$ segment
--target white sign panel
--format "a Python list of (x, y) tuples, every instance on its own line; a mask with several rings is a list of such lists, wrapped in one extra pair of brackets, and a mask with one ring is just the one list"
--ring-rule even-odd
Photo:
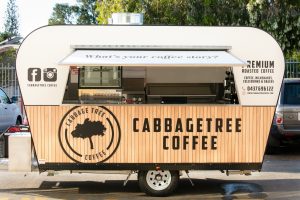
[(274, 60), (249, 60), (247, 61), (248, 65), (244, 67), (236, 73), (240, 75), (239, 76), (241, 80), (241, 95), (273, 95), (274, 93), (274, 85), (275, 79), (279, 79), (280, 77), (275, 76), (275, 70), (279, 68), (280, 67), (275, 67), (276, 64)]
[(246, 63), (230, 54), (224, 51), (141, 51), (137, 50), (133, 51), (108, 50), (77, 50), (69, 56), (64, 59), (60, 64), (65, 65), (101, 65), (130, 66), (177, 66), (217, 66), (241, 66), (246, 65)]

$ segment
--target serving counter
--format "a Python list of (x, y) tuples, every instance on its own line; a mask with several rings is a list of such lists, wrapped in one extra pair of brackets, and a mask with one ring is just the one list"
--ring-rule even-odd
[[(242, 164), (261, 163), (275, 107), (248, 107), (236, 105), (112, 105), (99, 106), (95, 105), (64, 105), (62, 106), (27, 106), (26, 109), (38, 158), (46, 164), (57, 163), (97, 163), (101, 162), (110, 163), (177, 163), (177, 165), (188, 163), (200, 164), (219, 163)], [(93, 142), (93, 150), (87, 137), (75, 137), (71, 133), (87, 119), (91, 121), (99, 121), (99, 117), (105, 128), (103, 137), (95, 134), (90, 137)], [(100, 152), (106, 152), (102, 157), (92, 157)], [(105, 148), (112, 140), (112, 145), (110, 149)], [(72, 119), (69, 124), (65, 124), (67, 119)], [(100, 111), (103, 115), (99, 116)]]

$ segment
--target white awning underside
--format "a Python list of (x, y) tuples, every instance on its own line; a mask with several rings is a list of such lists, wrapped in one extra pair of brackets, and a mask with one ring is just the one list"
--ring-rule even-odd
[(224, 67), (243, 66), (247, 65), (247, 63), (237, 58), (231, 54), (225, 51), (156, 51), (134, 50), (76, 50), (64, 59), (59, 63), (60, 65), (89, 66), (149, 66), (153, 67), (160, 66), (183, 66), (206, 67)]

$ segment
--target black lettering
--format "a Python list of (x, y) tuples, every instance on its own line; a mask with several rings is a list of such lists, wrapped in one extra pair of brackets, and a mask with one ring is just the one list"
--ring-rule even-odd
[(144, 119), (143, 130), (141, 131), (146, 132), (150, 132), (150, 129), (149, 122), (148, 118), (146, 118)]
[(139, 132), (139, 129), (137, 127), (137, 122), (140, 120), (138, 118), (134, 118), (133, 121), (133, 131), (135, 132)]
[(67, 120), (69, 121), (67, 122), (72, 123), (72, 120), (70, 119)]
[(217, 136), (211, 136), (211, 148), (212, 150), (216, 150), (217, 148)]
[(163, 148), (164, 150), (168, 150), (169, 148), (167, 145), (167, 139), (169, 139), (169, 136), (163, 136)]
[(192, 118), (187, 118), (186, 123), (186, 131), (189, 132), (193, 132), (193, 127)]
[(207, 136), (202, 136), (202, 150), (207, 150)]
[(192, 149), (195, 150), (196, 148), (197, 143), (198, 145), (198, 136), (193, 136), (192, 143)]
[(183, 149), (186, 150), (186, 148), (189, 143), (188, 138), (189, 140), (189, 136), (183, 136)]
[(176, 124), (175, 132), (183, 132), (182, 123), (180, 118), (178, 118)]
[(261, 62), (260, 61), (256, 61), (256, 67), (259, 68), (261, 67)]
[(215, 131), (218, 132), (222, 132), (223, 123), (223, 119), (221, 118), (216, 118), (216, 122)]
[(197, 118), (197, 132), (202, 132), (203, 130), (202, 129), (202, 125), (203, 119), (201, 118)]
[(161, 130), (161, 119), (159, 118), (154, 118), (154, 132), (160, 132)]
[(180, 143), (179, 136), (173, 136), (172, 141), (172, 149), (177, 150), (179, 149), (180, 145)]
[(208, 118), (206, 119), (207, 123), (207, 132), (211, 132), (211, 126), (212, 118)]
[(236, 132), (241, 132), (241, 118), (236, 118), (235, 129)]
[(251, 63), (252, 62), (248, 60), (247, 63), (248, 63), (247, 68), (250, 68)]
[(172, 119), (170, 118), (165, 118), (165, 132), (171, 132), (172, 130)]
[(226, 121), (226, 132), (232, 132), (232, 118), (227, 118)]
[(265, 66), (263, 67), (268, 68), (269, 62), (267, 61), (263, 61), (265, 62)]

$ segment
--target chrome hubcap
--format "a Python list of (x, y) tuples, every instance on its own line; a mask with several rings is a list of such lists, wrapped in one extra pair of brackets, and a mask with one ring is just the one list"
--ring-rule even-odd
[(146, 177), (147, 184), (153, 189), (156, 190), (163, 190), (167, 188), (170, 185), (171, 181), (171, 175), (170, 171), (166, 170), (156, 170), (158, 171), (151, 170), (153, 171), (148, 171)]

